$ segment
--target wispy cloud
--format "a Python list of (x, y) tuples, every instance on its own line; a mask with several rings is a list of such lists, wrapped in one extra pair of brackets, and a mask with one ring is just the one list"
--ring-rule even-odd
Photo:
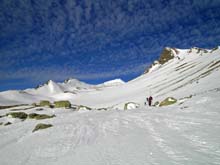
[(33, 81), (49, 79), (64, 79), (68, 76), (89, 79), (103, 77), (110, 78), (115, 74), (119, 76), (125, 74), (141, 73), (143, 70), (143, 64), (148, 64), (158, 57), (163, 47), (168, 46), (183, 48), (194, 46), (205, 47), (212, 47), (219, 45), (220, 39), (220, 4), (219, 0), (185, 0), (181, 1), (175, 0), (170, 1), (158, 0), (151, 1), (141, 0), (123, 0), (119, 1), (105, 0), (83, 0), (79, 1), (75, 0), (57, 1), (50, 0), (26, 1), (2, 0), (0, 8), (0, 79), (12, 79), (13, 77), (24, 78), (31, 78)]

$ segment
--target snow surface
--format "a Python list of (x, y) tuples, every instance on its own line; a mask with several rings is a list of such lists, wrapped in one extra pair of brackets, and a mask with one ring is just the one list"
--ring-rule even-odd
[[(196, 165), (220, 165), (220, 101), (220, 50), (211, 51), (183, 50), (178, 49), (179, 53), (175, 54), (181, 58), (175, 58), (162, 65), (159, 66), (152, 71), (124, 84), (114, 86), (93, 86), (76, 81), (60, 83), (50, 82), (36, 89), (28, 89), (24, 91), (6, 91), (0, 93), (0, 105), (8, 105), (37, 102), (41, 100), (69, 100), (75, 105), (84, 105), (93, 108), (91, 111), (85, 110), (77, 111), (73, 109), (52, 108), (43, 108), (44, 110), (38, 112), (39, 107), (23, 106), (0, 110), (0, 123), (5, 123), (9, 121), (13, 124), (6, 126), (0, 125), (0, 164), (9, 165), (21, 165), (60, 164), (70, 165), (74, 164), (81, 165), (141, 165), (146, 164), (181, 165), (185, 164)], [(56, 117), (48, 119), (42, 120), (27, 119), (24, 121), (3, 116), (12, 110), (28, 113), (56, 114)], [(144, 105), (147, 96), (153, 95), (153, 102), (161, 101), (168, 97), (173, 97), (179, 100), (173, 105), (162, 107), (149, 107)], [(52, 124), (53, 127), (32, 133), (32, 131), (37, 123), (45, 123)], [(124, 105), (129, 102), (133, 102), (140, 105), (138, 109), (123, 110)], [(105, 108), (108, 110), (96, 110), (99, 108)]]
[(108, 86), (117, 85), (125, 84), (125, 82), (123, 80), (119, 79), (114, 79), (116, 80), (112, 80), (105, 82), (104, 81), (104, 85)]
[[(219, 139), (220, 131), (220, 113), (219, 109), (220, 89), (212, 90), (186, 100), (183, 104), (160, 108), (156, 107), (149, 108), (143, 107), (139, 109), (123, 111), (119, 110), (97, 111), (98, 110), (88, 111), (78, 111), (58, 109), (51, 109), (47, 108), (39, 113), (56, 114), (55, 118), (39, 121), (27, 119), (26, 121), (13, 123), (12, 125), (0, 127), (0, 164), (9, 165), (15, 164), (18, 165), (36, 165), (40, 164), (67, 165), (75, 164), (80, 165), (116, 164), (125, 165), (162, 164), (166, 165), (179, 164), (201, 165), (202, 164), (220, 164), (220, 143)], [(53, 127), (33, 133), (32, 132), (35, 125), (40, 122), (53, 124)], [(34, 109), (24, 111), (27, 113), (36, 112)], [(8, 111), (0, 110), (1, 115)], [(2, 117), (0, 121), (10, 120)]]

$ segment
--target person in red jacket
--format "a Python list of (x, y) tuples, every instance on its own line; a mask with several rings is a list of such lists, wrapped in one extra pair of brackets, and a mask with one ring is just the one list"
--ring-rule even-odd
[(148, 105), (151, 106), (152, 104), (153, 97), (151, 96), (148, 98), (147, 99)]

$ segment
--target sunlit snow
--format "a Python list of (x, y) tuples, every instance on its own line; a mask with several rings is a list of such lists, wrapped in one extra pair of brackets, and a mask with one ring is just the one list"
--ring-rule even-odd
[[(73, 79), (62, 83), (58, 83), (51, 81), (36, 89), (29, 89), (22, 91), (6, 91), (0, 93), (0, 105), (29, 104), (43, 100), (55, 101), (60, 100), (68, 100), (75, 106), (81, 105), (91, 107), (90, 111), (83, 107), (79, 111), (72, 109), (55, 108), (43, 107), (43, 111), (38, 108), (27, 105), (0, 110), (0, 123), (5, 123), (10, 122), (13, 124), (5, 126), (0, 124), (0, 164), (5, 165), (24, 165), (61, 164), (70, 165), (74, 164), (79, 165), (141, 165), (148, 164), (161, 165), (183, 164), (196, 165), (215, 165), (220, 164), (220, 101), (220, 50), (199, 50), (195, 48), (186, 50), (176, 49), (180, 52), (175, 57), (163, 65), (157, 64), (157, 67), (153, 67), (153, 71), (148, 72), (131, 81), (125, 83), (120, 80), (111, 81), (108, 85), (89, 85)], [(55, 115), (57, 116), (49, 119), (39, 120), (27, 119), (23, 121), (4, 115), (12, 110), (19, 112)], [(177, 99), (177, 103), (168, 106), (160, 107), (150, 107), (145, 105), (146, 99), (149, 95), (153, 95), (153, 104), (157, 101), (161, 101), (168, 97), (173, 97)], [(53, 127), (32, 133), (32, 131), (37, 123), (48, 123), (53, 125)], [(124, 105), (130, 102), (128, 110), (124, 110)]]

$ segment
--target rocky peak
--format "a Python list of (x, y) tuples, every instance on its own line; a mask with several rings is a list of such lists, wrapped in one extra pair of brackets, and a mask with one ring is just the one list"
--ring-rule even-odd
[(194, 52), (198, 54), (201, 53), (208, 53), (208, 50), (206, 49), (195, 47), (193, 47), (187, 52), (190, 53)]
[(158, 61), (160, 64), (163, 64), (167, 62), (175, 57), (175, 55), (179, 53), (177, 49), (173, 48), (166, 47), (162, 52)]
[(165, 47), (162, 52), (158, 60), (153, 62), (153, 64), (152, 64), (146, 69), (144, 73), (148, 73), (149, 72), (154, 68), (156, 67), (154, 66), (162, 65), (166, 63), (167, 62), (172, 59), (180, 53), (176, 48)]

